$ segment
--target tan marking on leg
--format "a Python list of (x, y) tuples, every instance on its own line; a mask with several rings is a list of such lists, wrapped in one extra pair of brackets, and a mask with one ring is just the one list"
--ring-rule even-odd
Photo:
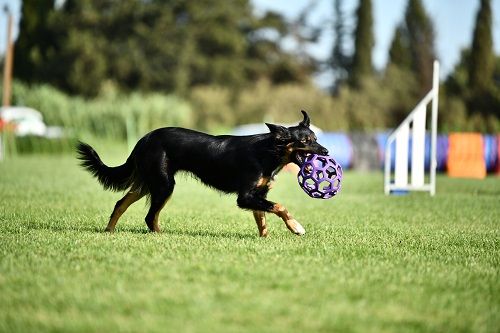
[(305, 230), (299, 222), (293, 218), (293, 217), (287, 210), (285, 207), (279, 204), (275, 204), (272, 209), (271, 212), (272, 212), (281, 218), (285, 223), (288, 229), (292, 232), (298, 235), (302, 235), (305, 234)]
[(283, 216), (279, 215), (287, 211), (285, 207), (278, 203), (274, 205), (271, 212), (272, 212), (276, 214), (281, 217)]
[(141, 195), (134, 192), (129, 192), (120, 200), (122, 201), (120, 205), (116, 206), (115, 207), (112, 214), (111, 215), (109, 222), (105, 230), (109, 232), (113, 232), (117, 223), (119, 219), (129, 206), (138, 200), (142, 197)]
[(267, 237), (268, 233), (266, 222), (265, 213), (262, 211), (253, 211), (253, 215), (255, 219), (259, 232), (260, 237)]
[(261, 177), (257, 182), (256, 187), (259, 187), (268, 186), (269, 181), (270, 183), (270, 178), (266, 177)]

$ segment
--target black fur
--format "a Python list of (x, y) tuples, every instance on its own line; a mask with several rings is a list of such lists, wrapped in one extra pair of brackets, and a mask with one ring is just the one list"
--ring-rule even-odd
[[(262, 185), (262, 179), (271, 179), (285, 165), (291, 162), (300, 165), (303, 157), (306, 153), (328, 154), (327, 150), (316, 142), (316, 135), (309, 129), (310, 119), (306, 112), (302, 111), (304, 118), (299, 125), (287, 128), (279, 125), (267, 124), (270, 133), (245, 136), (214, 136), (188, 129), (172, 127), (160, 128), (149, 133), (139, 140), (126, 162), (121, 166), (109, 167), (104, 164), (91, 146), (80, 142), (77, 149), (82, 166), (93, 174), (106, 189), (121, 191), (128, 189), (142, 196), (146, 195), (151, 196), (151, 205), (149, 219), (160, 210), (173, 191), (175, 184), (174, 176), (179, 171), (189, 172), (209, 186), (226, 193), (238, 193), (237, 203), (241, 208), (267, 212), (272, 211), (274, 204), (266, 199), (269, 188)], [(151, 221), (146, 218), (149, 227)]]
[(109, 167), (104, 164), (96, 152), (90, 145), (80, 142), (79, 141), (77, 148), (77, 152), (81, 161), (81, 166), (94, 175), (106, 190), (121, 191), (125, 190), (131, 186), (133, 181), (131, 176), (133, 171), (133, 167), (130, 159), (126, 161), (126, 163), (117, 167)]

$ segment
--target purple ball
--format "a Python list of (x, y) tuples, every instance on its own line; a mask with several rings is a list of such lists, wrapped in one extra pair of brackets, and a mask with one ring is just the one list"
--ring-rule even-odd
[(314, 154), (310, 154), (306, 156), (298, 174), (298, 182), (302, 189), (310, 196), (314, 198), (326, 199), (332, 198), (341, 190), (342, 168), (331, 156), (323, 156)]

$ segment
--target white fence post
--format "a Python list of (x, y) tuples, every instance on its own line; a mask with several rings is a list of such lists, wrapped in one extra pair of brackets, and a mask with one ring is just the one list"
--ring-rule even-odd
[(432, 101), (431, 129), (431, 149), (430, 172), (430, 185), (431, 187), (430, 192), (431, 196), (434, 196), (436, 191), (436, 180), (437, 158), (437, 125), (438, 113), (439, 91), (439, 62), (434, 60), (433, 85), (433, 91), (434, 95)]
[(423, 186), (425, 179), (425, 172), (424, 168), (425, 164), (425, 134), (426, 112), (426, 106), (421, 106), (417, 111), (413, 120), (412, 135), (412, 147), (411, 180), (411, 184), (414, 186)]
[(395, 160), (395, 184), (398, 186), (405, 186), (408, 182), (408, 155), (409, 129), (409, 123), (403, 125), (396, 134), (396, 138), (395, 139), (396, 143), (396, 147), (395, 149), (396, 153)]
[[(406, 118), (388, 137), (385, 150), (384, 191), (387, 195), (392, 191), (429, 191), (432, 196), (435, 194), (436, 184), (436, 172), (437, 162), (436, 158), (437, 144), (437, 121), (439, 86), (439, 62), (434, 60), (433, 77), (433, 85), (431, 90), (417, 105)], [(431, 143), (430, 152), (430, 174), (428, 183), (425, 182), (425, 148), (426, 126), (426, 114), (428, 103), (432, 103), (431, 119), (430, 124)], [(395, 141), (395, 156), (394, 177), (392, 177), (391, 165), (392, 147)], [(410, 138), (411, 136), (411, 163), (409, 167), (408, 163), (408, 154)], [(410, 184), (408, 181), (408, 171), (410, 171), (411, 179)]]

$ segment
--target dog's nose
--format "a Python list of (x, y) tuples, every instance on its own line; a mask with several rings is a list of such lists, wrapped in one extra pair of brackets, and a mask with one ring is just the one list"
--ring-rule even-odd
[(324, 156), (328, 155), (329, 151), (325, 148), (323, 148), (322, 151), (321, 155), (325, 155)]

